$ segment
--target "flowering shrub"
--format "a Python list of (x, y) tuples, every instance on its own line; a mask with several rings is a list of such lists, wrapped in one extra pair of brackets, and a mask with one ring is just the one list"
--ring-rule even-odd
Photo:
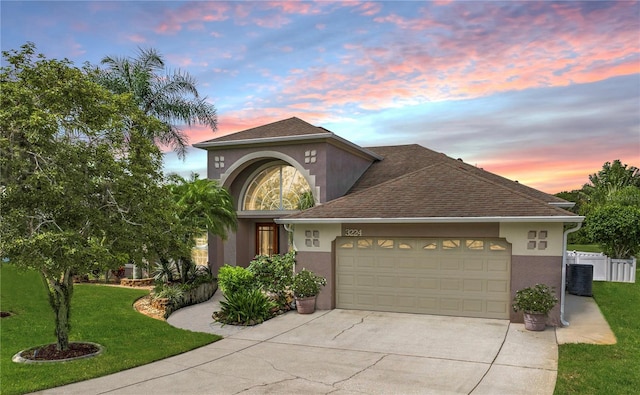
[(320, 288), (326, 285), (326, 278), (319, 276), (312, 272), (305, 269), (303, 269), (296, 274), (293, 280), (293, 284), (292, 288), (294, 295), (298, 298), (303, 298), (307, 297), (316, 296), (320, 292)]
[(554, 289), (544, 284), (536, 284), (535, 286), (522, 289), (517, 291), (512, 305), (514, 312), (523, 311), (527, 313), (537, 313), (546, 314), (557, 304), (558, 300), (555, 296)]
[(257, 283), (260, 288), (269, 294), (273, 295), (279, 305), (287, 305), (287, 292), (293, 284), (293, 270), (295, 263), (295, 252), (290, 252), (284, 255), (260, 256), (256, 256), (251, 262), (248, 269), (254, 276)]

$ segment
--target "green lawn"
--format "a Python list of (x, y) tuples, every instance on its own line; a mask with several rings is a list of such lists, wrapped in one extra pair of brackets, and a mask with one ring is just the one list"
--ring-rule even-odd
[(177, 329), (164, 322), (147, 317), (135, 311), (132, 306), (133, 302), (149, 291), (94, 285), (75, 285), (72, 303), (70, 341), (93, 341), (104, 347), (104, 352), (98, 357), (63, 363), (29, 364), (18, 364), (11, 361), (13, 355), (26, 348), (55, 342), (53, 313), (47, 302), (44, 287), (40, 278), (35, 272), (19, 272), (12, 265), (0, 264), (0, 310), (13, 312), (13, 316), (1, 319), (0, 332), (0, 386), (2, 394), (19, 394), (48, 388), (101, 376), (144, 364), (188, 351), (219, 340), (219, 336)]
[[(618, 341), (616, 345), (604, 346), (581, 344), (567, 344), (559, 346), (558, 378), (554, 394), (637, 394), (640, 390), (640, 282), (633, 283), (594, 282), (593, 287), (594, 297), (616, 336)], [(640, 272), (636, 272), (636, 278), (640, 280)]]
[(582, 244), (570, 244), (567, 246), (567, 250), (570, 251), (592, 252), (598, 253), (603, 251), (602, 250), (600, 246), (596, 244), (590, 244), (586, 245)]

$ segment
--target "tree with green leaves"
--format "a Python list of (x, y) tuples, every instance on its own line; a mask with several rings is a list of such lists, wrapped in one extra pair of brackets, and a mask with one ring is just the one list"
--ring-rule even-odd
[(162, 155), (158, 148), (145, 137), (163, 128), (163, 123), (141, 111), (129, 95), (114, 94), (93, 81), (92, 77), (65, 60), (48, 59), (41, 55), (35, 55), (35, 46), (29, 42), (19, 50), (3, 51), (4, 65), (0, 72), (1, 95), (0, 100), (0, 255), (16, 266), (33, 269), (39, 272), (48, 293), (49, 301), (55, 315), (55, 332), (58, 350), (69, 350), (71, 300), (73, 293), (73, 275), (122, 266), (131, 259), (151, 258), (153, 251), (147, 246), (169, 243), (166, 229), (170, 226), (172, 202), (162, 184)]
[(606, 162), (600, 171), (589, 175), (590, 183), (584, 185), (579, 194), (581, 201), (580, 213), (585, 216), (585, 225), (583, 233), (591, 242), (599, 243), (603, 248), (605, 253), (614, 258), (628, 258), (640, 252), (640, 170), (636, 167), (623, 164), (618, 159), (611, 162)]
[(604, 163), (602, 169), (596, 173), (589, 175), (590, 183), (584, 185), (583, 191), (588, 197), (588, 201), (587, 210), (620, 198), (622, 195), (630, 193), (629, 189), (636, 189), (640, 188), (640, 169), (634, 166), (629, 166), (626, 164), (622, 164), (620, 160), (615, 160), (611, 162)]
[(637, 167), (623, 164), (618, 159), (611, 162), (605, 162), (601, 170), (588, 176), (590, 181), (580, 189), (556, 194), (559, 197), (577, 204), (570, 210), (585, 217), (585, 226), (578, 232), (570, 234), (570, 242), (587, 243), (600, 243), (609, 255), (617, 258), (621, 258), (638, 253), (637, 249), (633, 246), (637, 232), (633, 227), (635, 223), (636, 209), (640, 208), (640, 171)]
[(586, 220), (587, 221), (586, 232), (591, 239), (596, 241), (602, 246), (604, 253), (610, 257), (624, 259), (631, 258), (640, 252), (640, 205), (638, 206), (615, 204), (605, 204), (592, 210)]
[(97, 81), (114, 93), (131, 93), (139, 107), (145, 114), (153, 116), (163, 122), (163, 128), (153, 131), (148, 137), (163, 145), (170, 145), (182, 159), (185, 155), (188, 144), (188, 138), (178, 126), (183, 125), (203, 124), (215, 131), (217, 127), (217, 118), (215, 106), (208, 102), (207, 97), (201, 97), (197, 89), (195, 79), (187, 73), (179, 70), (172, 73), (165, 71), (165, 63), (163, 58), (155, 49), (139, 49), (137, 57), (104, 57), (101, 62), (106, 68), (94, 68)]

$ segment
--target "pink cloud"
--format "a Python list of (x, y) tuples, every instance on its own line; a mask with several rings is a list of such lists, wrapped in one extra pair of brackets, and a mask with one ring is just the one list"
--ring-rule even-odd
[(290, 24), (291, 20), (282, 15), (270, 15), (263, 18), (252, 18), (252, 22), (258, 26), (265, 28), (271, 28), (273, 29), (280, 28), (285, 25)]
[(304, 15), (317, 14), (321, 12), (320, 8), (321, 4), (317, 3), (310, 2), (304, 1), (278, 1), (274, 2), (266, 2), (267, 8), (278, 9), (288, 14), (297, 14)]
[(219, 2), (196, 2), (194, 3), (187, 3), (174, 10), (165, 10), (162, 20), (155, 29), (156, 33), (163, 34), (172, 35), (182, 30), (185, 25), (193, 29), (203, 28), (205, 22), (222, 21), (228, 19), (227, 13), (229, 12), (230, 8), (227, 4)]
[(81, 21), (77, 21), (73, 23), (73, 30), (81, 32), (85, 32), (90, 31), (90, 27), (91, 28), (87, 23)]
[(127, 36), (127, 40), (128, 40), (135, 43), (146, 43), (147, 41), (145, 37), (139, 34), (133, 34)]
[(383, 7), (381, 3), (375, 2), (366, 2), (357, 7), (357, 9), (360, 14), (367, 16), (372, 16), (377, 14), (381, 11)]
[(559, 144), (555, 146), (535, 147), (524, 145), (520, 148), (497, 153), (493, 157), (485, 159), (478, 159), (478, 166), (507, 178), (549, 193), (555, 193), (565, 190), (579, 189), (589, 181), (588, 175), (599, 171), (605, 162), (619, 159), (624, 163), (640, 167), (638, 153), (640, 142), (628, 142), (616, 145), (611, 141), (600, 141), (613, 139), (606, 136), (598, 139), (586, 139), (574, 142), (569, 153), (565, 144)]
[[(453, 3), (450, 8), (451, 15), (437, 20), (424, 14), (409, 19), (393, 15), (375, 18), (376, 22), (393, 24), (405, 33), (371, 48), (359, 43), (343, 45), (346, 51), (341, 60), (342, 66), (311, 69), (307, 74), (287, 79), (283, 93), (305, 99), (322, 100), (323, 105), (336, 106), (354, 102), (366, 109), (387, 108), (401, 102), (413, 102), (417, 97), (429, 100), (446, 100), (458, 98), (475, 98), (506, 91), (600, 81), (616, 76), (640, 73), (640, 43), (637, 38), (640, 24), (636, 18), (616, 18), (620, 13), (633, 12), (633, 5), (615, 3), (614, 7), (585, 14), (573, 3), (563, 4), (562, 13), (554, 14), (548, 8), (543, 11), (537, 9), (546, 5), (542, 3), (527, 3), (529, 8), (502, 8), (492, 3), (484, 3), (483, 12), (471, 15), (468, 4)], [(598, 29), (616, 31), (615, 40)], [(407, 39), (406, 35), (429, 37), (427, 42), (418, 37)], [(549, 24), (549, 18), (558, 22)], [(369, 81), (376, 81), (375, 87)]]

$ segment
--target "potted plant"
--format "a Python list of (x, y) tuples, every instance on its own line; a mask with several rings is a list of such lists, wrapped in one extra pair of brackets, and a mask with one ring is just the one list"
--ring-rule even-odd
[(304, 314), (309, 314), (315, 312), (315, 306), (316, 298), (321, 288), (326, 285), (326, 278), (317, 275), (311, 271), (303, 269), (295, 275), (293, 280), (292, 289), (296, 302), (296, 308), (299, 313)]
[(516, 292), (512, 307), (516, 312), (523, 311), (524, 315), (524, 319), (525, 329), (533, 331), (541, 331), (545, 329), (547, 316), (550, 310), (557, 304), (558, 300), (554, 293), (554, 289), (544, 284), (537, 284), (534, 286), (521, 289)]

